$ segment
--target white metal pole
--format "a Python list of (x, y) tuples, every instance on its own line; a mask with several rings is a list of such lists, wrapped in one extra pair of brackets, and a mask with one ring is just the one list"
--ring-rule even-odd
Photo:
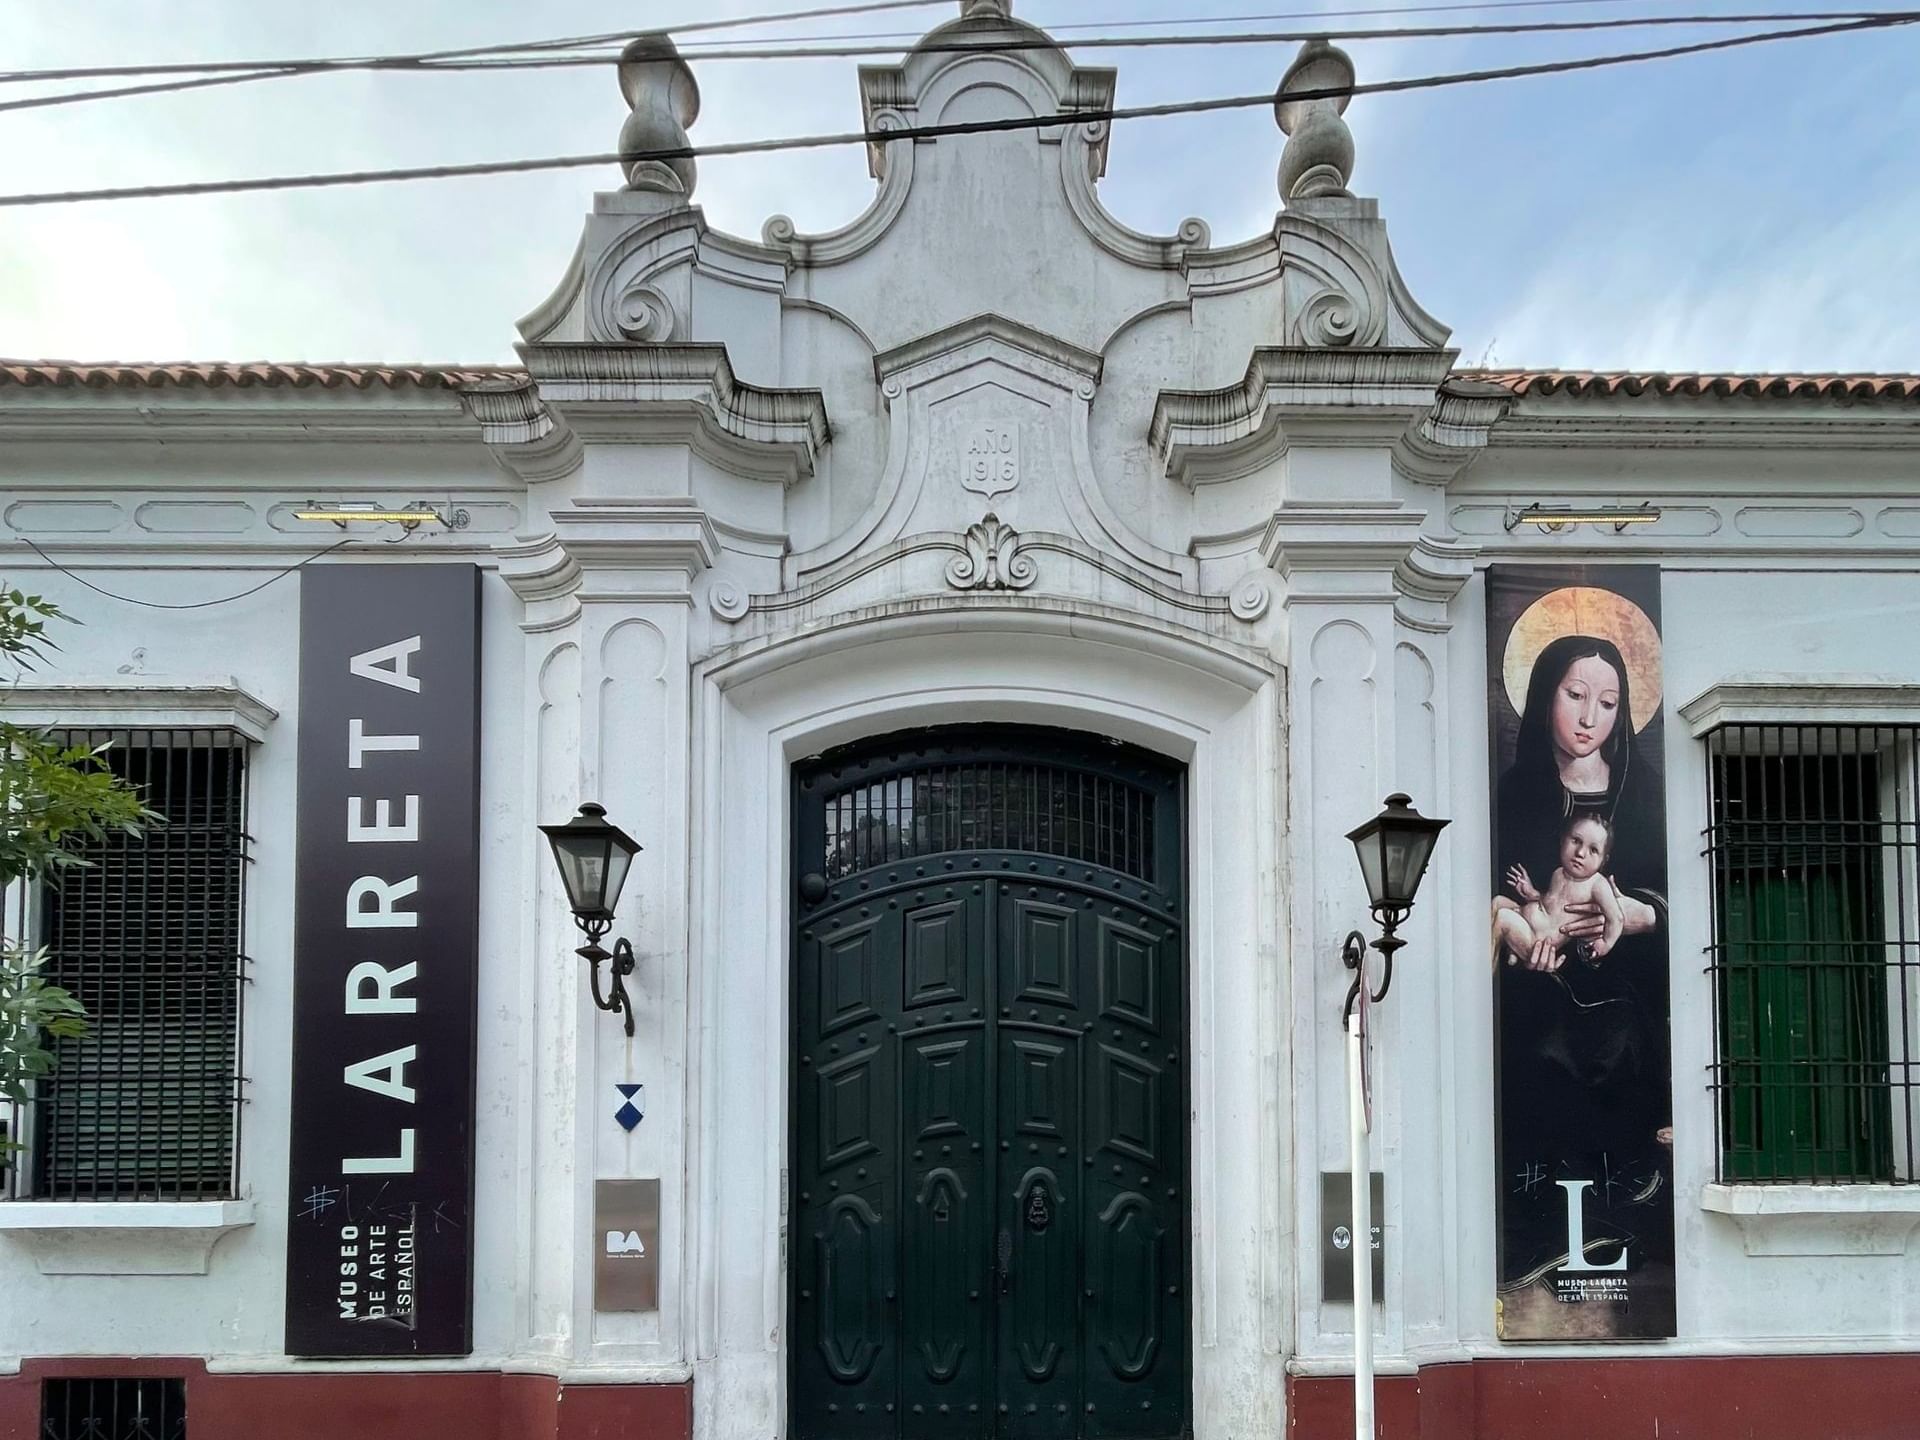
[(1347, 1040), (1350, 1140), (1352, 1237), (1351, 1241), (1354, 1306), (1354, 1358), (1355, 1440), (1375, 1440), (1374, 1416), (1370, 1161), (1367, 1106), (1364, 1085), (1365, 1043), (1359, 1006), (1348, 1018)]

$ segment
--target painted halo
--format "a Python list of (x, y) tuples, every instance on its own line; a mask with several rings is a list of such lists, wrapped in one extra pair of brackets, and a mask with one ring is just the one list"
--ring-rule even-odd
[(1656, 626), (1639, 606), (1613, 591), (1595, 587), (1575, 586), (1553, 590), (1533, 602), (1518, 618), (1509, 633), (1503, 659), (1504, 685), (1515, 715), (1523, 715), (1532, 671), (1537, 657), (1549, 643), (1565, 635), (1584, 635), (1609, 640), (1618, 648), (1627, 667), (1634, 733), (1640, 732), (1658, 712), (1662, 696), (1662, 641)]

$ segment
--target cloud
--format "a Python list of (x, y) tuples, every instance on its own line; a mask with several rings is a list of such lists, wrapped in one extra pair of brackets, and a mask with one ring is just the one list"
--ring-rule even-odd
[[(1458, 330), (1464, 352), (1526, 363), (1913, 368), (1920, 353), (1920, 177), (1907, 138), (1920, 129), (1920, 90), (1906, 82), (1915, 38), (1887, 36), (1717, 66), (1676, 66), (1355, 100), (1356, 191), (1378, 197), (1415, 296)], [(0, 352), (90, 358), (508, 359), (514, 324), (558, 279), (595, 191), (619, 183), (611, 168), (289, 194), (0, 211)], [(34, 189), (610, 150), (625, 110), (610, 72), (597, 68), (450, 77), (332, 75), (0, 116), (8, 189)], [(338, 0), (328, 7), (237, 6), (229, 0), (98, 0), (67, 8), (0, 0), (11, 65), (389, 52), (598, 31), (638, 19), (591, 0), (553, 0), (535, 12), (510, 0)], [(1225, 244), (1271, 225), (1282, 137), (1264, 104), (1237, 113), (1118, 125), (1103, 198), (1125, 223), (1163, 235), (1198, 214)], [(753, 238), (769, 214), (789, 213), (803, 230), (833, 229), (859, 213), (874, 193), (860, 148), (702, 162), (698, 199), (714, 225)], [(859, 117), (855, 61), (701, 64), (701, 141), (854, 129)], [(1122, 104), (1271, 91), (1293, 54), (1291, 45), (1077, 52), (1082, 63), (1118, 65)], [(1361, 40), (1349, 43), (1363, 80), (1563, 54), (1572, 44)], [(1016, 12), (1041, 24), (1182, 15), (1169, 0), (1018, 0)], [(953, 7), (790, 27), (785, 35), (917, 29), (955, 13)], [(681, 0), (672, 13), (739, 14), (770, 8), (764, 0)]]
[(1498, 364), (1564, 368), (1763, 371), (1912, 370), (1920, 359), (1914, 316), (1920, 312), (1920, 286), (1914, 274), (1915, 235), (1920, 234), (1920, 194), (1888, 207), (1872, 196), (1848, 215), (1795, 215), (1790, 207), (1750, 218), (1751, 234), (1767, 237), (1734, 264), (1676, 258), (1665, 224), (1648, 217), (1577, 248), (1557, 251), (1514, 301), (1486, 321)]

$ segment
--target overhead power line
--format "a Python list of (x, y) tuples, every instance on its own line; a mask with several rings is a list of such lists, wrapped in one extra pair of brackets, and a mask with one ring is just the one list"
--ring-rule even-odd
[[(1063, 32), (1092, 30), (1107, 31), (1205, 25), (1258, 24), (1294, 20), (1328, 20), (1396, 15), (1575, 7), (1587, 8), (1642, 2), (1638, 0), (1472, 0), (1468, 3), (1425, 4), (1258, 12), (1221, 15), (1181, 15), (1148, 18), (1047, 22), (1043, 29), (1066, 47), (1081, 43)], [(925, 31), (885, 31), (840, 32), (822, 38), (842, 42), (895, 40), (908, 42), (904, 49), (924, 38)], [(698, 58), (707, 48), (764, 42), (755, 37), (743, 39), (692, 40), (677, 42), (686, 58)], [(1835, 12), (1831, 18), (1864, 18), (1874, 12), (1865, 9), (1845, 13)], [(1357, 30), (1349, 33), (1350, 38), (1369, 38), (1378, 32)], [(796, 43), (807, 37), (788, 37)], [(1791, 18), (1773, 14), (1769, 19)]]
[(324, 72), (319, 70), (303, 70), (293, 66), (273, 70), (224, 73), (135, 85), (80, 91), (73, 91), (0, 102), (0, 113), (114, 99), (226, 86)]
[[(530, 64), (555, 63), (554, 52), (583, 50), (593, 46), (623, 43), (644, 32), (630, 30), (456, 49), (380, 55), (74, 66), (0, 72), (0, 84), (178, 75), (246, 74), (260, 78), (333, 70), (410, 69), (460, 69), (460, 62), (500, 63), (524, 55)], [(1160, 19), (1114, 20), (1058, 25), (1050, 29), (1139, 29), (1164, 26), (1267, 22), (1300, 19), (1323, 21), (1380, 16), (1636, 3), (1632, 0), (1480, 0), (1476, 3), (1445, 3)], [(1601, 28), (1639, 25), (1829, 21), (1878, 18), (1899, 12), (1862, 9), (1635, 17), (1618, 20), (1561, 22), (1567, 28)], [(846, 42), (920, 38), (908, 31), (837, 36), (800, 36), (781, 42), (743, 42), (788, 47), (795, 53), (810, 53), (801, 46), (833, 40)], [(675, 36), (764, 22), (769, 16), (661, 27), (661, 31)], [(688, 57), (711, 58), (714, 47), (733, 47), (742, 41), (690, 41)], [(1348, 39), (1381, 38), (1434, 32), (1379, 30), (1337, 32)], [(892, 6), (882, 5), (790, 12), (785, 18), (795, 19)], [(617, 58), (616, 49), (603, 56), (567, 56), (556, 63), (579, 64)], [(1159, 42), (1081, 39), (1060, 42), (1071, 46), (1126, 43), (1144, 45)], [(1036, 40), (1015, 42), (1029, 47), (1053, 42)], [(887, 53), (902, 47), (881, 45), (875, 53)], [(934, 0), (910, 0), (918, 6)], [(959, 41), (957, 45), (994, 43)], [(937, 41), (928, 49), (946, 48)]]
[[(654, 149), (492, 162), (0, 195), (0, 207), (257, 192), (541, 171), (612, 164), (728, 156), (979, 134), (1254, 108), (1275, 104), (1273, 92), (1248, 95), (907, 127)], [(1287, 98), (1297, 101), (1404, 92), (1605, 68), (1714, 52), (1772, 42), (1887, 29), (1920, 21), (1920, 12), (1902, 12), (1845, 23), (1771, 31), (1640, 51), (1286, 92)]]
[[(436, 61), (529, 51), (573, 49), (625, 41), (643, 32), (662, 31), (677, 36), (763, 24), (930, 7), (951, 0), (868, 0), (856, 3), (656, 27), (648, 31), (626, 30), (385, 56), (353, 56), (286, 59), (66, 67), (0, 73), (0, 83), (150, 75), (248, 71), (305, 73), (312, 69), (354, 69), (404, 67)], [(1551, 3), (1555, 0), (1527, 0), (1531, 3)]]
[[(1466, 3), (1450, 3), (1298, 10), (1202, 16), (1182, 15), (1121, 20), (1047, 22), (1043, 29), (1056, 37), (1067, 31), (1265, 23), (1290, 20), (1326, 20), (1394, 15), (1598, 6), (1637, 3), (1641, 0), (1470, 0)], [(832, 38), (842, 41), (903, 39), (911, 43), (922, 37), (923, 31), (866, 31), (835, 34)], [(685, 42), (681, 49), (691, 56), (706, 47), (756, 41), (697, 40)], [(1862, 18), (1872, 12), (1862, 10), (1849, 13)]]
[[(752, 25), (784, 23), (806, 19), (834, 18), (852, 15), (927, 8), (948, 4), (952, 0), (864, 0), (864, 3), (848, 3), (797, 11), (775, 12), (651, 28), (662, 29), (675, 36), (719, 30), (744, 28)], [(623, 31), (607, 32), (597, 37), (535, 42), (528, 48), (551, 47), (560, 48), (578, 44), (601, 43), (627, 39), (638, 33), (630, 28)]]
[[(1358, 32), (1321, 30), (1080, 37), (1057, 41), (1051, 37), (920, 42), (919, 53), (999, 53), (1050, 49), (1061, 43), (1078, 48), (1169, 48), (1302, 43), (1309, 40), (1425, 39), (1569, 33), (1653, 27), (1900, 19), (1915, 13), (1865, 10), (1639, 16), (1586, 20), (1379, 28)], [(348, 70), (388, 70), (410, 74), (537, 69), (608, 65), (618, 60), (618, 51), (593, 54), (506, 55), (492, 58), (442, 59), (408, 56), (286, 62), (277, 69), (218, 74), (132, 86), (58, 93), (0, 102), (0, 113)], [(884, 44), (736, 46), (685, 53), (688, 60), (720, 61), (852, 58), (895, 54), (900, 47)], [(1524, 4), (1592, 3), (1596, 0), (1518, 0)], [(137, 67), (117, 67), (115, 74), (152, 73)]]
[[(1513, 22), (1494, 24), (1383, 28), (1363, 31), (1340, 30), (1270, 31), (1128, 36), (929, 41), (913, 47), (922, 54), (1015, 53), (1058, 48), (1091, 49), (1132, 49), (1294, 44), (1314, 40), (1351, 42), (1378, 39), (1426, 39), (1572, 33), (1638, 28), (1795, 22), (1835, 22), (1920, 16), (1920, 12), (1813, 11), (1724, 15), (1690, 14), (1565, 21)], [(685, 53), (687, 61), (780, 60), (815, 58), (858, 58), (899, 53), (899, 46), (880, 44), (813, 44), (805, 45), (736, 46)], [(618, 57), (613, 53), (444, 62), (419, 69), (465, 71), (608, 65)]]
[(231, 594), (199, 601), (179, 603), (151, 601), (105, 589), (57, 560), (29, 537), (21, 536), (21, 540), (50, 566), (90, 590), (109, 599), (150, 609), (184, 611), (203, 609), (235, 602), (249, 597), (320, 559), (349, 545), (364, 543), (358, 536), (338, 541), (273, 574), (247, 589)]

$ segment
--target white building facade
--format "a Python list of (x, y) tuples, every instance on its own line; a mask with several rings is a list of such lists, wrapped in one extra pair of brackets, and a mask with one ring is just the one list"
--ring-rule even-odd
[[(1919, 382), (1897, 377), (1614, 377), (1468, 371), (1399, 277), (1376, 204), (1348, 191), (1353, 146), (1332, 100), (1289, 101), (1274, 227), (1247, 240), (1132, 232), (1099, 202), (1114, 72), (1079, 66), (997, 0), (971, 0), (900, 63), (860, 73), (870, 131), (1025, 122), (872, 144), (873, 205), (839, 231), (809, 236), (777, 216), (751, 241), (708, 228), (684, 145), (698, 90), (664, 40), (630, 52), (625, 187), (595, 197), (577, 253), (505, 369), (0, 364), (0, 474), (10, 579), (86, 621), (5, 697), (5, 715), (183, 754), (178, 837), (223, 815), (230, 864), (168, 871), (186, 933), (106, 942), (38, 890), (13, 895), (8, 924), (75, 968), (109, 1059), (12, 1115), (18, 1155), (0, 1211), (0, 1437), (71, 1434), (90, 1406), (165, 1407), (183, 1436), (412, 1436), (432, 1425), (487, 1437), (1244, 1436), (1347, 1434), (1354, 1309), (1324, 1196), (1346, 1193), (1343, 936), (1378, 933), (1346, 835), (1395, 791), (1449, 819), (1373, 1022), (1381, 1418), (1388, 1436), (1778, 1435), (1909, 1435), (1920, 1383), (1910, 1062), (1920, 1046), (1913, 744), (1920, 718)], [(1620, 717), (1590, 752), (1554, 741), (1570, 805), (1600, 793), (1613, 911), (1537, 968), (1488, 933), (1490, 896), (1522, 927), (1569, 913), (1507, 881), (1539, 656), (1558, 635), (1611, 643)], [(608, 933), (632, 943), (631, 1030), (595, 1005), (567, 898), (540, 834), (587, 800), (640, 843)], [(1604, 1176), (1559, 1153), (1523, 1186), (1518, 1100), (1573, 1085), (1622, 1128)], [(1566, 1206), (1571, 1241), (1524, 1256), (1533, 1189)], [(1351, 83), (1344, 55), (1313, 45), (1288, 75), (1294, 91)], [(433, 511), (428, 523), (300, 521), (296, 512), (364, 505)], [(175, 962), (234, 982), (128, 994)], [(1547, 1028), (1577, 1053), (1533, 1086)], [(198, 1178), (142, 1151), (189, 1144)], [(407, 1188), (432, 1170), (454, 1199), (430, 1204)], [(212, 1034), (190, 1060), (156, 1036)], [(1556, 996), (1513, 999), (1525, 972)]]

